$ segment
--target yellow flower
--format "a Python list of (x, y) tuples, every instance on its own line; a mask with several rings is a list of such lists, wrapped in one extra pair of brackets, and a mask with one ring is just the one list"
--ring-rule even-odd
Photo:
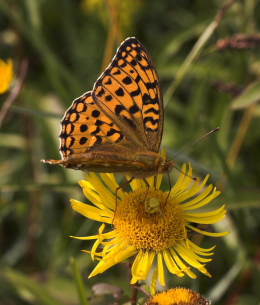
[[(170, 272), (180, 277), (187, 275), (192, 278), (197, 278), (191, 270), (191, 266), (207, 276), (211, 276), (205, 267), (205, 263), (212, 260), (207, 257), (213, 254), (214, 247), (207, 249), (202, 248), (193, 243), (189, 238), (189, 232), (193, 231), (210, 236), (224, 236), (229, 232), (215, 233), (205, 232), (195, 227), (190, 223), (205, 224), (214, 224), (225, 217), (225, 206), (210, 212), (198, 212), (197, 209), (206, 205), (221, 193), (211, 185), (205, 186), (208, 176), (201, 182), (191, 180), (192, 171), (191, 164), (187, 172), (185, 163), (177, 182), (170, 191), (164, 192), (160, 189), (162, 175), (146, 179), (150, 186), (149, 190), (143, 180), (134, 179), (130, 184), (132, 192), (123, 192), (122, 188), (119, 190), (113, 174), (100, 174), (101, 180), (95, 173), (86, 174), (86, 179), (79, 182), (85, 195), (96, 207), (71, 199), (73, 209), (86, 217), (103, 223), (100, 228), (98, 235), (78, 238), (84, 240), (96, 239), (91, 251), (92, 260), (96, 258), (99, 262), (89, 277), (102, 273), (114, 265), (121, 262), (130, 257), (135, 256), (132, 268), (132, 277), (131, 284), (135, 284), (137, 281), (146, 279), (156, 258), (156, 265), (151, 284), (151, 292), (155, 293), (157, 278), (161, 284), (165, 286), (165, 265)], [(104, 232), (105, 224), (113, 224), (113, 228), (108, 232)], [(97, 248), (103, 246), (102, 251), (98, 253)]]
[(13, 70), (13, 63), (11, 59), (8, 59), (6, 64), (1, 58), (0, 60), (0, 94), (2, 94), (8, 90), (12, 81), (14, 77)]
[(110, 13), (112, 12), (118, 16), (118, 21), (120, 26), (131, 32), (133, 24), (134, 18), (141, 9), (143, 7), (144, 1), (135, 1), (135, 5), (130, 1), (126, 0), (122, 0), (118, 2), (113, 2), (109, 3), (103, 0), (83, 0), (81, 3), (82, 10), (86, 12), (92, 13), (99, 16), (103, 22), (106, 26), (109, 19), (113, 18)]
[(189, 289), (182, 288), (178, 287), (180, 288), (175, 288), (167, 290), (163, 292), (156, 294), (150, 298), (148, 300), (145, 304), (146, 305), (180, 305), (178, 304), (187, 305), (210, 305), (211, 303), (198, 293)]

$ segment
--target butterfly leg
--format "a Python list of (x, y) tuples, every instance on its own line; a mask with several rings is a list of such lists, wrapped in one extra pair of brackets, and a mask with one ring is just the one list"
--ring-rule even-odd
[(134, 179), (134, 177), (131, 177), (128, 181), (124, 176), (124, 181), (123, 185), (122, 185), (118, 187), (117, 187), (115, 192), (116, 194), (116, 198), (115, 209), (114, 216), (112, 222), (113, 225), (115, 215), (116, 215), (117, 206), (118, 202), (118, 192), (121, 188), (122, 189), (124, 193), (126, 190), (126, 186), (130, 184)]
[(145, 196), (144, 207), (145, 205), (145, 211), (149, 213), (149, 204), (147, 200), (148, 195), (150, 187), (150, 186), (146, 179), (143, 179), (144, 183), (146, 184), (147, 188)]
[(154, 186), (156, 190), (156, 181), (157, 177), (155, 176), (153, 177), (154, 181)]

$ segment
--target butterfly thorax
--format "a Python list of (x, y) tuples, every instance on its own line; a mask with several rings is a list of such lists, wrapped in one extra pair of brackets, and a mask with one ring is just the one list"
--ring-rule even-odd
[(146, 178), (160, 174), (164, 174), (169, 172), (173, 167), (174, 166), (174, 162), (168, 159), (163, 157), (156, 153), (152, 152), (142, 152), (138, 153), (138, 151), (135, 155), (135, 159), (134, 162), (138, 163), (138, 168), (133, 167), (132, 170), (128, 171), (127, 175), (131, 176), (138, 179), (146, 179)]

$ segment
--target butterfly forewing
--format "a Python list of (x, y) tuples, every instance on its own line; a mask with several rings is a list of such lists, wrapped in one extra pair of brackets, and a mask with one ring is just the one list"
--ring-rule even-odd
[(92, 95), (95, 101), (114, 122), (116, 122), (124, 134), (131, 138), (131, 141), (137, 145), (142, 149), (158, 152), (161, 141), (163, 126), (163, 102), (157, 72), (148, 53), (138, 40), (134, 38), (129, 38), (122, 43), (110, 65), (97, 81), (94, 87)]

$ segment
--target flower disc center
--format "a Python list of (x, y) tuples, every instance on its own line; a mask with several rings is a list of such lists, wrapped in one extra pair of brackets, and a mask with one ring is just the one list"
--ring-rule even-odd
[(123, 238), (127, 240), (129, 244), (134, 245), (138, 249), (148, 249), (158, 251), (169, 248), (177, 242), (186, 238), (185, 217), (183, 207), (165, 192), (151, 188), (147, 194), (147, 189), (140, 189), (124, 195), (121, 202), (118, 202), (113, 224)]

